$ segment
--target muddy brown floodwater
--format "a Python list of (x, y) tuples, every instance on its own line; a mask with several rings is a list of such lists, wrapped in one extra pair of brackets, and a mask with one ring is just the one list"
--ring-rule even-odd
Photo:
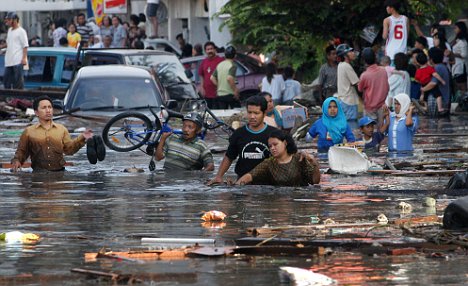
[[(83, 275), (70, 272), (74, 267), (106, 272), (115, 271), (140, 277), (145, 285), (279, 285), (278, 269), (282, 266), (293, 266), (310, 269), (338, 280), (342, 285), (468, 285), (468, 257), (464, 251), (445, 252), (442, 259), (432, 258), (421, 252), (400, 256), (366, 254), (358, 249), (336, 248), (327, 256), (304, 255), (284, 256), (231, 256), (220, 258), (187, 258), (178, 260), (132, 261), (109, 259), (85, 260), (84, 254), (105, 248), (120, 251), (143, 247), (140, 237), (201, 238), (214, 238), (217, 245), (233, 245), (235, 239), (247, 236), (246, 229), (263, 226), (306, 225), (311, 224), (311, 216), (333, 219), (336, 223), (352, 223), (358, 221), (374, 221), (378, 214), (384, 213), (390, 220), (410, 216), (443, 215), (443, 207), (458, 196), (441, 193), (450, 177), (444, 176), (401, 176), (363, 175), (351, 176), (323, 174), (321, 185), (302, 188), (275, 188), (270, 186), (206, 187), (204, 182), (214, 175), (197, 172), (164, 173), (159, 162), (157, 172), (150, 173), (147, 168), (149, 157), (140, 152), (119, 153), (108, 150), (106, 160), (95, 165), (88, 165), (84, 148), (74, 156), (66, 158), (75, 164), (62, 173), (33, 173), (27, 169), (14, 175), (6, 169), (0, 169), (0, 232), (16, 230), (41, 234), (42, 240), (35, 246), (0, 244), (0, 285), (108, 285), (109, 281), (90, 279)], [(422, 136), (416, 138), (414, 156), (398, 160), (411, 162), (436, 160), (450, 164), (461, 165), (468, 161), (466, 152), (448, 149), (466, 150), (468, 128), (466, 124), (468, 118), (459, 116), (450, 121), (423, 119), (420, 134), (465, 134), (465, 136)], [(14, 153), (19, 134), (11, 129), (2, 129), (0, 137), (0, 162), (8, 162)], [(223, 227), (201, 225), (202, 211), (219, 210), (229, 215)], [(402, 214), (396, 207), (401, 200), (413, 204), (412, 214)], [(437, 208), (424, 208), (421, 203), (427, 195), (437, 199)], [(124, 168), (134, 167), (146, 169), (143, 173), (124, 173)], [(216, 154), (215, 162), (218, 167), (222, 154)], [(220, 147), (224, 142), (208, 138)], [(422, 150), (440, 150), (436, 154)]]

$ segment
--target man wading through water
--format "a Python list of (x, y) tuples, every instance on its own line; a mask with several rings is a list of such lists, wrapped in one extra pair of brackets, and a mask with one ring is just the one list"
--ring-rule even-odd
[(272, 131), (277, 129), (264, 123), (264, 118), (266, 114), (267, 106), (266, 100), (261, 96), (251, 96), (246, 102), (248, 121), (247, 125), (237, 129), (230, 138), (227, 151), (219, 167), (216, 177), (211, 180), (208, 185), (223, 183), (223, 176), (228, 170), (234, 160), (239, 156), (235, 169), (236, 174), (240, 177), (247, 173), (264, 160), (270, 156), (270, 152), (268, 146), (268, 139)]
[(63, 171), (65, 163), (63, 154), (69, 155), (73, 155), (86, 144), (86, 140), (93, 138), (93, 131), (87, 130), (76, 138), (72, 140), (67, 129), (61, 124), (53, 122), (53, 113), (52, 100), (46, 96), (41, 96), (33, 101), (33, 108), (39, 120), (39, 122), (25, 129), (20, 138), (17, 150), (11, 162), (13, 166), (13, 170), (15, 173), (30, 156), (31, 158), (31, 164), (33, 171)]

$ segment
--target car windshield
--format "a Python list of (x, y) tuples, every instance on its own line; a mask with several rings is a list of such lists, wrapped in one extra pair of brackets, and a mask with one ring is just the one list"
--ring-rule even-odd
[(186, 76), (184, 68), (177, 57), (173, 55), (128, 55), (126, 60), (128, 64), (133, 65), (145, 66), (153, 68), (156, 72), (162, 84), (167, 87), (177, 83), (190, 84), (191, 82)]
[(161, 97), (157, 90), (153, 80), (142, 78), (93, 78), (79, 81), (71, 96), (72, 102), (69, 109), (79, 108), (82, 110), (128, 109), (146, 106), (161, 106)]

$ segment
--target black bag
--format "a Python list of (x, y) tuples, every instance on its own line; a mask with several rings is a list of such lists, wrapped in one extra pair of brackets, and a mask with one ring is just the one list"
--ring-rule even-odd
[(454, 201), (447, 206), (444, 212), (443, 223), (443, 227), (446, 229), (459, 229), (468, 228), (468, 196), (466, 196), (461, 198)]
[(463, 189), (468, 189), (468, 171), (461, 173), (457, 173), (454, 175), (452, 177), (449, 181), (447, 185), (446, 189), (450, 190)]

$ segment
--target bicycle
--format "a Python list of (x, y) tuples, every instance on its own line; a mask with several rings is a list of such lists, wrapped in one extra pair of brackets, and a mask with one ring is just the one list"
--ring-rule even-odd
[[(102, 134), (103, 140), (106, 146), (113, 150), (120, 152), (127, 152), (132, 151), (147, 145), (146, 151), (141, 150), (148, 155), (152, 156), (162, 134), (160, 131), (163, 127), (169, 127), (168, 121), (172, 118), (183, 118), (184, 114), (161, 107), (160, 117), (153, 107), (148, 106), (148, 108), (155, 118), (153, 123), (145, 114), (134, 111), (129, 111), (121, 113), (110, 119), (103, 129)], [(203, 140), (208, 130), (214, 130), (220, 128), (227, 137), (233, 134), (234, 129), (221, 120), (206, 106), (206, 102), (202, 101), (202, 110), (203, 125), (199, 137)], [(182, 130), (173, 130), (173, 133), (182, 134)], [(211, 122), (210, 117), (215, 121)], [(163, 123), (160, 122), (163, 118)]]

